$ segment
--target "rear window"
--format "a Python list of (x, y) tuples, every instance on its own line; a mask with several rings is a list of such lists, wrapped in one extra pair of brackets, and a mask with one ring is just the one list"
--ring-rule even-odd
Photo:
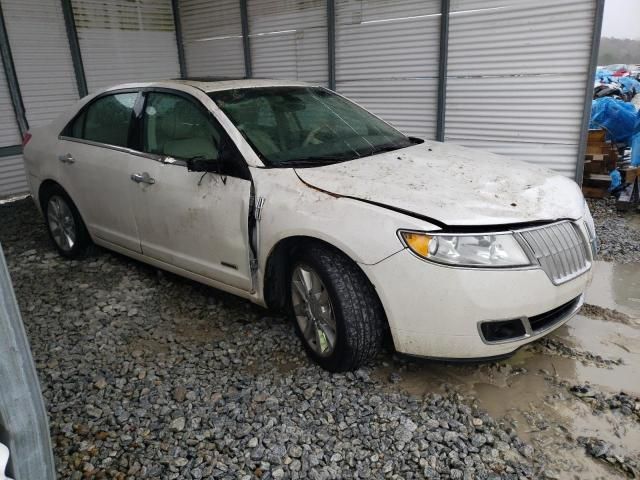
[(97, 99), (81, 112), (64, 131), (65, 136), (86, 140), (109, 145), (126, 147), (133, 114), (133, 109), (137, 96), (137, 92), (106, 95)]

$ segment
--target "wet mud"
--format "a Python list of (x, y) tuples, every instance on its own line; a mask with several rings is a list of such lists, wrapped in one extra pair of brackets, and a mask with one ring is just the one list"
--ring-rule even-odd
[(578, 479), (640, 478), (640, 305), (640, 265), (597, 262), (595, 276), (586, 297), (588, 303), (575, 318), (543, 339), (522, 348), (512, 357), (503, 361), (485, 364), (455, 364), (397, 358), (375, 372), (379, 379), (418, 397), (430, 392), (441, 393), (452, 390), (473, 398), (479, 407), (517, 432), (519, 436), (534, 447), (533, 461), (538, 464), (543, 478)]

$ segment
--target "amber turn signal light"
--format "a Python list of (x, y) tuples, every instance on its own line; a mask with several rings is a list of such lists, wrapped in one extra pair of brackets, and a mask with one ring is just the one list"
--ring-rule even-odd
[(428, 257), (430, 252), (429, 249), (430, 243), (434, 237), (422, 233), (406, 232), (402, 232), (401, 234), (405, 242), (409, 248), (417, 254), (423, 257)]

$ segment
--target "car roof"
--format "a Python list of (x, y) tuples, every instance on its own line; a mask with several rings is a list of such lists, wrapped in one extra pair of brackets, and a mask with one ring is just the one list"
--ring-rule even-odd
[(127, 88), (133, 88), (166, 87), (185, 85), (193, 87), (208, 93), (212, 92), (244, 88), (274, 87), (283, 86), (293, 86), (308, 87), (317, 85), (303, 82), (283, 80), (259, 79), (233, 79), (213, 80), (206, 78), (200, 78), (196, 79), (179, 79), (151, 82), (132, 83), (117, 85), (107, 88), (106, 91)]

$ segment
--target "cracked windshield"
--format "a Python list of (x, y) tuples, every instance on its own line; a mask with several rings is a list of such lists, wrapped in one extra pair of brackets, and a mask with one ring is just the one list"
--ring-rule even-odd
[(210, 95), (267, 164), (271, 166), (312, 166), (349, 160), (410, 146), (413, 141), (375, 116), (342, 97), (323, 88), (303, 87), (272, 87), (239, 89), (214, 93)]

